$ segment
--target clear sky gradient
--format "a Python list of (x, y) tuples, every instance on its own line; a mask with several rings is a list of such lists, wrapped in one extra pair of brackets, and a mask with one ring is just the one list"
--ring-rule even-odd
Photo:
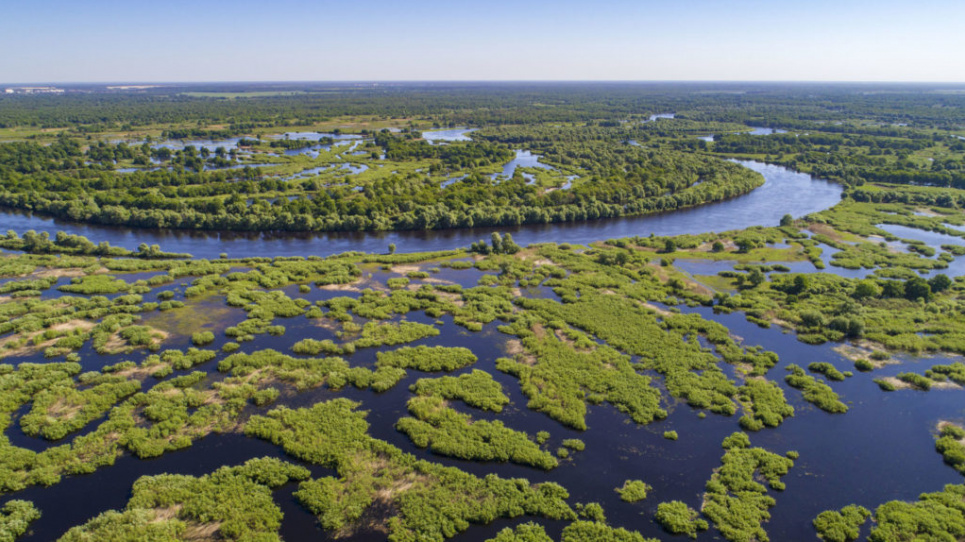
[(0, 83), (56, 82), (484, 80), (718, 80), (745, 81), (892, 81), (965, 82), (965, 0), (670, 0), (556, 1), (282, 0), (208, 0), (153, 2), (138, 0), (5, 0), (0, 8)]

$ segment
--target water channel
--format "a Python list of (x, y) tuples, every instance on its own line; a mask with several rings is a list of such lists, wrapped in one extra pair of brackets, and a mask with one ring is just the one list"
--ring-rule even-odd
[[(492, 231), (509, 232), (520, 245), (542, 242), (566, 242), (583, 244), (598, 240), (635, 236), (693, 234), (711, 231), (720, 232), (754, 226), (776, 226), (785, 213), (799, 217), (831, 207), (841, 199), (842, 186), (779, 166), (749, 161), (738, 163), (764, 175), (764, 185), (744, 195), (725, 201), (661, 214), (569, 223), (526, 225), (513, 227), (385, 232), (268, 233), (250, 232), (218, 232), (144, 229), (100, 226), (68, 222), (17, 211), (0, 210), (0, 231), (12, 230), (21, 234), (29, 230), (46, 231), (53, 236), (58, 230), (85, 236), (96, 242), (107, 241), (114, 245), (135, 249), (140, 243), (159, 244), (165, 251), (189, 253), (198, 258), (217, 258), (222, 252), (231, 257), (260, 256), (325, 256), (349, 251), (384, 252), (390, 243), (396, 244), (400, 252), (436, 251), (465, 247), (480, 239), (488, 239)], [(533, 163), (522, 164), (532, 167), (537, 158), (525, 157)]]
[[(782, 388), (797, 413), (780, 427), (751, 434), (752, 444), (780, 453), (796, 449), (802, 455), (786, 478), (787, 491), (771, 494), (778, 500), (766, 528), (772, 540), (814, 540), (811, 520), (823, 510), (855, 503), (871, 508), (893, 499), (915, 500), (920, 492), (941, 490), (945, 483), (961, 483), (961, 476), (942, 463), (930, 434), (939, 419), (962, 420), (965, 414), (960, 390), (881, 392), (871, 379), (909, 370), (920, 372), (947, 359), (903, 359), (903, 364), (853, 376), (832, 386), (852, 408), (846, 415), (832, 415), (816, 409), (782, 381), (785, 364), (829, 361), (844, 372), (854, 367), (828, 345), (808, 346), (778, 327), (763, 329), (747, 322), (742, 314), (720, 315), (707, 308), (681, 309), (724, 324), (747, 345), (760, 345), (779, 354), (782, 360), (769, 376)], [(468, 333), (445, 315), (439, 335), (416, 344), (469, 347), (480, 359), (476, 364), (454, 374), (481, 368), (493, 375), (513, 402), (500, 417), (511, 428), (531, 432), (550, 430), (550, 450), (567, 438), (583, 438), (588, 448), (549, 472), (508, 464), (476, 463), (436, 456), (414, 447), (393, 425), (404, 414), (409, 385), (426, 374), (415, 371), (383, 395), (351, 389), (335, 392), (323, 388), (283, 399), (280, 403), (299, 408), (340, 395), (364, 402), (373, 435), (418, 456), (471, 472), (558, 482), (571, 492), (570, 502), (601, 502), (610, 522), (664, 540), (672, 539), (652, 521), (658, 503), (678, 499), (698, 509), (705, 483), (720, 464), (722, 439), (739, 428), (736, 417), (709, 415), (702, 420), (691, 407), (670, 401), (668, 419), (645, 426), (630, 423), (626, 416), (606, 404), (589, 407), (588, 432), (573, 431), (528, 408), (516, 379), (495, 369), (495, 359), (505, 355), (506, 337), (492, 323), (478, 333)], [(766, 184), (748, 194), (723, 202), (654, 216), (498, 229), (512, 234), (518, 243), (555, 242), (583, 243), (617, 237), (697, 233), (776, 225), (785, 213), (798, 217), (828, 208), (841, 199), (841, 186), (780, 167), (754, 162), (740, 162), (765, 176)], [(494, 231), (490, 229), (345, 234), (341, 233), (289, 235), (167, 231), (89, 226), (8, 211), (0, 215), (4, 230), (64, 231), (134, 249), (139, 243), (160, 244), (163, 249), (211, 259), (224, 251), (233, 257), (259, 256), (326, 255), (348, 251), (384, 252), (388, 243), (397, 243), (401, 253), (462, 248)], [(22, 540), (52, 540), (103, 511), (123, 508), (138, 476), (163, 472), (199, 475), (256, 457), (285, 455), (277, 446), (232, 433), (203, 437), (190, 448), (144, 462), (125, 454), (116, 464), (89, 475), (69, 477), (51, 488), (29, 488), (11, 496), (34, 501), (45, 515)], [(297, 485), (291, 483), (274, 493), (285, 515), (281, 535), (286, 541), (332, 539), (291, 495)], [(244, 348), (248, 352), (271, 347), (283, 351), (302, 338), (335, 338), (334, 334), (302, 318), (280, 319), (287, 329), (284, 337), (260, 336)], [(623, 503), (613, 489), (628, 479), (641, 479), (654, 487), (649, 498), (638, 504)], [(492, 537), (499, 529), (535, 518), (522, 518), (473, 527), (453, 540), (476, 542)], [(483, 273), (471, 268), (464, 271), (444, 270), (439, 277), (472, 287)], [(376, 349), (364, 349), (346, 358), (354, 366), (372, 366)], [(290, 287), (287, 294), (314, 301), (337, 294), (318, 290), (303, 296)], [(537, 519), (556, 540), (565, 524)], [(26, 443), (27, 436), (15, 433), (16, 444), (42, 450), (45, 442)], [(381, 533), (358, 533), (351, 541), (385, 540)], [(681, 435), (677, 442), (663, 439), (662, 432), (673, 429)], [(84, 353), (84, 358), (107, 364), (118, 360)], [(431, 324), (435, 320), (413, 312), (408, 320)], [(43, 361), (42, 354), (9, 361)], [(220, 356), (199, 369), (214, 371)], [(220, 333), (211, 348), (219, 348), (227, 339)], [(376, 281), (399, 275), (376, 271)], [(327, 476), (326, 470), (312, 466), (313, 476)], [(239, 309), (229, 320), (244, 318)], [(890, 230), (904, 238), (911, 233)]]

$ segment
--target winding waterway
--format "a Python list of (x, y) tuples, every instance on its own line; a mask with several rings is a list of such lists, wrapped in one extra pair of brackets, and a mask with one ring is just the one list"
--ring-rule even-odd
[(712, 231), (720, 232), (754, 226), (776, 226), (784, 213), (799, 217), (831, 207), (841, 199), (842, 186), (779, 166), (750, 161), (737, 162), (762, 174), (766, 183), (749, 193), (729, 200), (662, 214), (568, 223), (525, 225), (513, 227), (385, 232), (270, 233), (244, 232), (219, 232), (122, 228), (73, 223), (9, 210), (0, 210), (0, 231), (13, 230), (21, 234), (29, 230), (46, 231), (53, 235), (58, 231), (85, 236), (96, 242), (107, 241), (114, 245), (134, 249), (141, 243), (158, 244), (166, 251), (189, 253), (198, 258), (217, 258), (222, 252), (231, 257), (264, 256), (326, 256), (349, 251), (384, 252), (390, 243), (397, 244), (399, 252), (437, 251), (465, 247), (480, 239), (488, 239), (492, 231), (508, 232), (522, 245), (541, 242), (565, 242), (583, 244), (598, 240), (635, 236), (694, 234)]
[[(962, 420), (961, 390), (905, 391), (885, 395), (872, 379), (910, 370), (920, 373), (947, 358), (912, 359), (833, 384), (851, 410), (845, 415), (832, 415), (816, 409), (783, 381), (781, 366), (827, 360), (844, 372), (854, 365), (834, 351), (832, 344), (809, 346), (779, 328), (763, 329), (746, 321), (743, 314), (715, 314), (710, 307), (680, 308), (726, 325), (746, 345), (760, 345), (779, 354), (782, 360), (771, 376), (797, 411), (778, 428), (751, 434), (752, 443), (780, 453), (796, 449), (802, 456), (786, 478), (787, 490), (772, 495), (778, 500), (766, 529), (773, 540), (814, 539), (811, 521), (822, 510), (856, 503), (872, 508), (891, 499), (914, 500), (921, 491), (938, 491), (945, 484), (962, 480), (936, 453), (931, 431), (939, 419)], [(658, 503), (676, 499), (698, 508), (706, 481), (720, 464), (722, 439), (739, 428), (736, 418), (714, 415), (701, 418), (690, 408), (671, 400), (667, 419), (644, 426), (628, 423), (627, 417), (608, 404), (590, 406), (586, 433), (569, 429), (528, 408), (517, 379), (495, 368), (496, 359), (505, 355), (508, 336), (498, 332), (496, 321), (477, 333), (468, 333), (444, 315), (439, 336), (421, 340), (417, 344), (470, 348), (480, 361), (453, 374), (482, 369), (492, 374), (512, 400), (502, 417), (511, 428), (531, 432), (551, 430), (550, 450), (567, 438), (582, 438), (588, 448), (549, 473), (517, 465), (461, 461), (415, 448), (394, 424), (404, 414), (409, 385), (428, 374), (413, 371), (400, 383), (382, 395), (350, 388), (337, 392), (322, 388), (282, 398), (281, 405), (300, 407), (339, 396), (361, 401), (370, 412), (371, 434), (419, 457), (474, 473), (557, 481), (571, 492), (570, 502), (601, 502), (612, 524), (638, 530), (647, 536), (672, 539), (652, 521)], [(728, 201), (659, 215), (577, 223), (505, 228), (522, 244), (550, 241), (580, 243), (616, 237), (696, 233), (775, 225), (785, 213), (798, 217), (830, 207), (841, 199), (840, 186), (777, 166), (742, 161), (766, 178), (763, 187)], [(110, 228), (60, 222), (6, 211), (1, 215), (5, 229), (70, 232), (132, 248), (140, 243), (159, 244), (165, 249), (211, 258), (224, 251), (232, 256), (325, 255), (352, 250), (380, 252), (391, 242), (408, 252), (464, 247), (494, 230), (464, 230), (345, 234), (267, 235)], [(51, 488), (31, 487), (12, 496), (33, 501), (46, 514), (23, 540), (52, 540), (107, 509), (123, 509), (138, 476), (161, 473), (204, 474), (224, 464), (235, 465), (254, 457), (272, 456), (298, 462), (266, 442), (231, 433), (207, 435), (189, 448), (146, 461), (125, 454), (115, 464), (89, 475), (69, 477)], [(281, 534), (285, 540), (334, 540), (291, 495), (298, 485), (289, 484), (275, 492), (275, 500), (284, 513)], [(283, 337), (258, 336), (245, 351), (271, 348), (286, 352), (292, 343), (305, 338), (336, 339), (334, 331), (318, 327), (307, 318), (281, 318), (287, 330)], [(628, 479), (641, 479), (653, 486), (652, 497), (636, 505), (622, 502), (614, 489)], [(534, 520), (526, 517), (473, 527), (453, 541), (481, 542), (508, 525)], [(436, 277), (468, 286), (477, 284), (484, 271), (445, 269)], [(15, 445), (37, 450), (53, 445), (14, 430), (9, 435)], [(363, 349), (347, 357), (352, 366), (372, 366), (378, 349)], [(80, 352), (85, 363), (102, 364), (144, 356), (96, 356), (89, 348)], [(316, 289), (300, 295), (292, 285), (286, 292), (313, 302), (343, 293)], [(385, 539), (379, 532), (363, 532), (347, 539), (354, 542)], [(564, 523), (537, 519), (556, 540)], [(230, 325), (245, 317), (240, 309), (233, 309), (219, 324)], [(405, 319), (431, 325), (436, 320), (416, 311)], [(532, 288), (522, 294), (555, 296), (549, 288)], [(398, 274), (377, 270), (372, 279), (382, 282)], [(187, 336), (166, 344), (170, 349), (187, 347)], [(667, 429), (680, 432), (680, 441), (669, 441), (662, 436)], [(219, 328), (213, 348), (218, 349), (227, 341)], [(44, 361), (40, 352), (13, 361)], [(321, 467), (311, 467), (314, 477), (332, 474)], [(220, 357), (198, 368), (214, 371)], [(888, 231), (912, 239), (908, 231)], [(175, 299), (185, 299), (177, 286)], [(475, 418), (489, 418), (473, 410)]]

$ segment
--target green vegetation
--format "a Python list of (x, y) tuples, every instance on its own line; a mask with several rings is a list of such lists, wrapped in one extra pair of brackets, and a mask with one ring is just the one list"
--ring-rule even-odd
[(758, 431), (766, 427), (777, 427), (787, 418), (794, 415), (794, 408), (787, 403), (783, 392), (779, 386), (773, 381), (761, 379), (748, 379), (744, 385), (739, 388), (741, 403), (750, 406), (750, 413), (740, 417), (740, 424), (745, 430)]
[(932, 383), (931, 379), (915, 373), (906, 373), (898, 373), (895, 378), (915, 388), (926, 391), (930, 390)]
[(961, 473), (965, 475), (965, 430), (958, 426), (946, 422), (940, 428), (939, 437), (936, 442), (936, 450), (942, 454), (945, 463), (953, 467)]
[(130, 500), (124, 512), (108, 511), (67, 532), (60, 540), (64, 542), (78, 542), (88, 540), (174, 540), (186, 538), (189, 532), (206, 532), (225, 540), (280, 540), (277, 534), (283, 516), (272, 497), (271, 490), (291, 481), (304, 480), (311, 476), (307, 469), (270, 458), (252, 459), (239, 467), (223, 467), (211, 474), (200, 477), (177, 475), (144, 476), (135, 482)]
[(410, 400), (408, 404), (409, 411), (414, 417), (401, 418), (395, 426), (398, 430), (408, 435), (414, 444), (421, 448), (428, 448), (435, 453), (469, 460), (511, 462), (547, 469), (555, 468), (559, 464), (551, 454), (543, 450), (524, 433), (506, 427), (499, 421), (473, 420), (471, 416), (460, 413), (448, 407), (442, 397), (420, 396)]
[(214, 334), (209, 331), (203, 331), (192, 334), (191, 340), (194, 345), (199, 346), (204, 346), (214, 342), (215, 338)]
[(699, 513), (680, 501), (671, 501), (669, 502), (659, 503), (655, 517), (656, 521), (666, 530), (672, 534), (686, 534), (692, 538), (696, 538), (698, 531), (708, 530), (709, 526), (705, 520), (699, 517)]
[(353, 343), (356, 348), (366, 348), (380, 346), (388, 346), (413, 342), (420, 339), (439, 335), (439, 330), (431, 325), (404, 321), (397, 324), (388, 323), (380, 324), (369, 322), (364, 325), (358, 338)]
[(489, 373), (479, 370), (473, 370), (472, 372), (455, 377), (448, 376), (434, 379), (421, 379), (411, 386), (410, 390), (414, 393), (421, 396), (434, 396), (449, 400), (457, 400), (465, 402), (469, 406), (494, 412), (501, 412), (504, 406), (509, 403), (509, 398), (503, 393), (501, 385), (493, 379)]
[(562, 446), (571, 450), (578, 452), (585, 450), (585, 444), (582, 440), (578, 439), (564, 439), (562, 442)]
[(817, 373), (824, 375), (828, 380), (835, 381), (842, 381), (845, 379), (845, 375), (836, 369), (832, 364), (825, 362), (813, 362), (808, 365), (808, 370)]
[(418, 347), (404, 347), (391, 351), (377, 353), (377, 366), (382, 367), (394, 367), (404, 369), (413, 369), (426, 372), (451, 371), (473, 364), (477, 361), (476, 356), (467, 348), (437, 347), (416, 346)]
[(825, 411), (831, 413), (846, 413), (849, 407), (840, 401), (839, 397), (829, 386), (809, 375), (799, 366), (792, 364), (786, 368), (790, 373), (785, 378), (788, 385), (801, 390), (805, 400)]
[(487, 540), (487, 542), (552, 542), (552, 540), (545, 532), (542, 526), (531, 523), (526, 523), (518, 526), (514, 529), (506, 528), (499, 532), (496, 537)]
[(41, 517), (40, 511), (35, 508), (32, 502), (20, 500), (11, 500), (6, 502), (0, 511), (0, 541), (7, 542), (12, 542), (22, 535), (26, 533), (31, 523), (37, 520)]
[(715, 472), (707, 483), (704, 498), (703, 514), (712, 521), (728, 541), (758, 540), (764, 542), (769, 539), (762, 524), (770, 518), (768, 510), (776, 504), (775, 499), (767, 494), (767, 488), (754, 479), (758, 476), (768, 483), (771, 489), (781, 490), (785, 487), (781, 479), (794, 464), (792, 460), (759, 448), (751, 448), (749, 438), (743, 433), (735, 433), (723, 441), (723, 446), (726, 451), (722, 459), (722, 466)]
[(965, 535), (965, 485), (948, 485), (940, 492), (922, 494), (917, 502), (912, 503), (897, 501), (891, 501), (880, 506), (875, 510), (874, 517), (875, 526), (868, 537), (870, 542), (896, 542), (904, 540), (953, 540)]
[[(480, 131), (474, 141), (431, 146), (413, 131), (368, 133), (360, 143), (367, 152), (363, 157), (345, 153), (339, 145), (317, 148), (318, 156), (278, 154), (277, 146), (299, 148), (313, 146), (309, 141), (244, 139), (243, 150), (214, 152), (190, 146), (175, 151), (146, 144), (97, 142), (85, 147), (78, 138), (65, 135), (47, 145), (28, 141), (0, 144), (0, 177), (4, 185), (0, 203), (64, 218), (101, 224), (207, 230), (286, 231), (418, 229), (545, 223), (647, 214), (721, 200), (741, 194), (763, 184), (760, 176), (737, 165), (710, 157), (667, 149), (652, 150), (630, 147), (613, 154), (609, 149), (624, 137), (623, 130), (569, 125), (551, 129), (522, 126), (501, 130)], [(493, 177), (514, 155), (510, 147), (524, 135), (554, 169), (539, 171), (539, 183), (528, 184), (519, 169), (510, 179)], [(606, 179), (607, 183), (579, 182), (569, 190), (547, 190), (562, 185), (568, 172), (584, 173), (591, 180)], [(442, 182), (461, 172), (466, 178), (443, 188)], [(116, 165), (133, 166), (136, 171), (119, 173)], [(183, 137), (188, 134), (169, 130), (169, 134)], [(203, 137), (225, 136), (202, 131)], [(145, 167), (158, 160), (160, 168)]]
[(318, 517), (324, 528), (349, 533), (365, 511), (378, 500), (395, 512), (385, 523), (393, 540), (443, 540), (468, 528), (470, 522), (487, 523), (499, 517), (513, 517), (525, 514), (561, 519), (574, 519), (575, 515), (564, 501), (568, 495), (562, 487), (552, 483), (531, 486), (524, 480), (506, 480), (491, 475), (482, 480), (459, 470), (417, 460), (388, 444), (368, 436), (364, 412), (356, 410), (358, 404), (342, 398), (315, 404), (312, 408), (293, 410), (282, 408), (271, 411), (268, 416), (253, 416), (244, 430), (247, 435), (265, 439), (282, 446), (286, 452), (300, 459), (335, 469), (340, 478), (328, 477), (303, 482), (295, 496)]
[[(107, 512), (68, 532), (64, 540), (278, 540), (281, 515), (271, 490), (293, 481), (296, 500), (318, 518), (328, 537), (383, 536), (394, 542), (449, 539), (477, 524), (526, 517), (551, 519), (564, 540), (645, 541), (641, 535), (609, 523), (599, 503), (573, 503), (560, 485), (479, 474), (497, 466), (447, 467), (405, 453), (415, 448), (471, 462), (511, 462), (528, 467), (540, 481), (596, 474), (579, 466), (587, 459), (647, 460), (648, 451), (615, 440), (612, 446), (566, 437), (619, 411), (628, 431), (676, 440), (672, 427), (638, 428), (683, 408), (712, 430), (772, 431), (775, 442), (797, 427), (786, 418), (824, 416), (813, 409), (796, 413), (771, 372), (780, 357), (733, 334), (713, 313), (737, 313), (760, 327), (779, 326), (806, 344), (834, 342), (862, 373), (906, 359), (893, 353), (965, 353), (965, 281), (949, 271), (965, 253), (965, 121), (963, 96), (940, 89), (870, 92), (868, 87), (735, 85), (736, 94), (669, 85), (577, 85), (354, 87), (332, 86), (251, 92), (214, 84), (198, 94), (160, 87), (136, 94), (83, 92), (54, 96), (0, 96), (0, 205), (76, 223), (161, 229), (234, 230), (273, 237), (281, 232), (493, 228), (471, 246), (421, 254), (391, 242), (386, 253), (201, 260), (144, 243), (132, 250), (66, 233), (0, 233), (0, 259), (0, 358), (0, 446), (0, 491), (9, 495), (0, 517), (0, 539), (22, 536), (39, 512), (15, 493), (109, 467), (124, 454), (151, 459), (227, 432), (273, 442), (293, 457), (322, 469), (313, 480), (305, 468), (269, 458), (225, 467), (203, 476), (159, 474), (136, 481), (127, 508)], [(830, 209), (744, 230), (522, 246), (506, 230), (524, 224), (581, 221), (672, 211), (740, 195), (760, 185), (762, 177), (730, 159), (778, 164), (842, 183), (842, 200)], [(668, 533), (695, 536), (713, 522), (725, 540), (764, 541), (776, 490), (799, 455), (753, 448), (746, 433), (725, 438), (723, 459), (706, 484), (701, 513), (678, 501), (657, 504), (655, 519)], [(965, 364), (955, 361), (889, 377), (841, 371), (834, 360), (787, 367), (786, 383), (827, 413), (848, 411), (829, 383), (847, 380), (891, 390), (965, 387)], [(908, 502), (884, 503), (873, 513), (872, 541), (957, 540), (965, 537), (961, 485)], [(848, 505), (813, 519), (824, 540), (855, 540), (870, 513)], [(949, 466), (965, 473), (965, 430), (943, 421), (933, 444)], [(364, 408), (378, 409), (380, 431), (399, 418), (403, 397), (410, 413), (396, 422), (402, 449), (369, 436)], [(526, 522), (495, 535), (498, 542), (549, 540), (544, 527)], [(428, 144), (424, 130), (471, 127), (470, 140)], [(659, 494), (640, 480), (628, 480), (617, 491), (628, 502)], [(503, 176), (504, 165), (525, 150), (540, 161)], [(714, 276), (686, 273), (684, 262), (711, 263), (724, 271)], [(867, 271), (863, 279), (795, 271), (830, 268)], [(519, 390), (536, 416), (506, 407)], [(697, 438), (655, 447), (685, 454)], [(787, 133), (748, 133), (757, 126), (780, 127)], [(438, 337), (451, 323), (461, 327), (460, 335)], [(504, 348), (491, 375), (491, 350)], [(395, 386), (415, 370), (408, 391)]]
[(621, 500), (631, 503), (640, 501), (646, 499), (648, 492), (652, 490), (652, 487), (645, 483), (639, 480), (626, 480), (623, 486), (616, 489), (616, 492), (620, 494)]
[(872, 514), (862, 506), (849, 505), (838, 511), (824, 511), (814, 519), (813, 524), (820, 538), (828, 542), (850, 542), (858, 539), (861, 527)]
[(925, 372), (925, 376), (934, 381), (941, 381), (950, 380), (959, 385), (965, 386), (965, 363), (959, 362), (955, 362), (948, 365), (935, 365)]

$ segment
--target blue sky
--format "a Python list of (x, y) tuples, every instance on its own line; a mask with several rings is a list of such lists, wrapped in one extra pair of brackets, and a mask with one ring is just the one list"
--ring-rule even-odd
[(381, 80), (739, 80), (897, 81), (965, 82), (965, 4), (962, 0), (878, 1), (775, 0), (553, 1), (379, 1), (207, 0), (155, 2), (104, 0), (5, 0), (0, 11), (0, 82), (312, 81)]

